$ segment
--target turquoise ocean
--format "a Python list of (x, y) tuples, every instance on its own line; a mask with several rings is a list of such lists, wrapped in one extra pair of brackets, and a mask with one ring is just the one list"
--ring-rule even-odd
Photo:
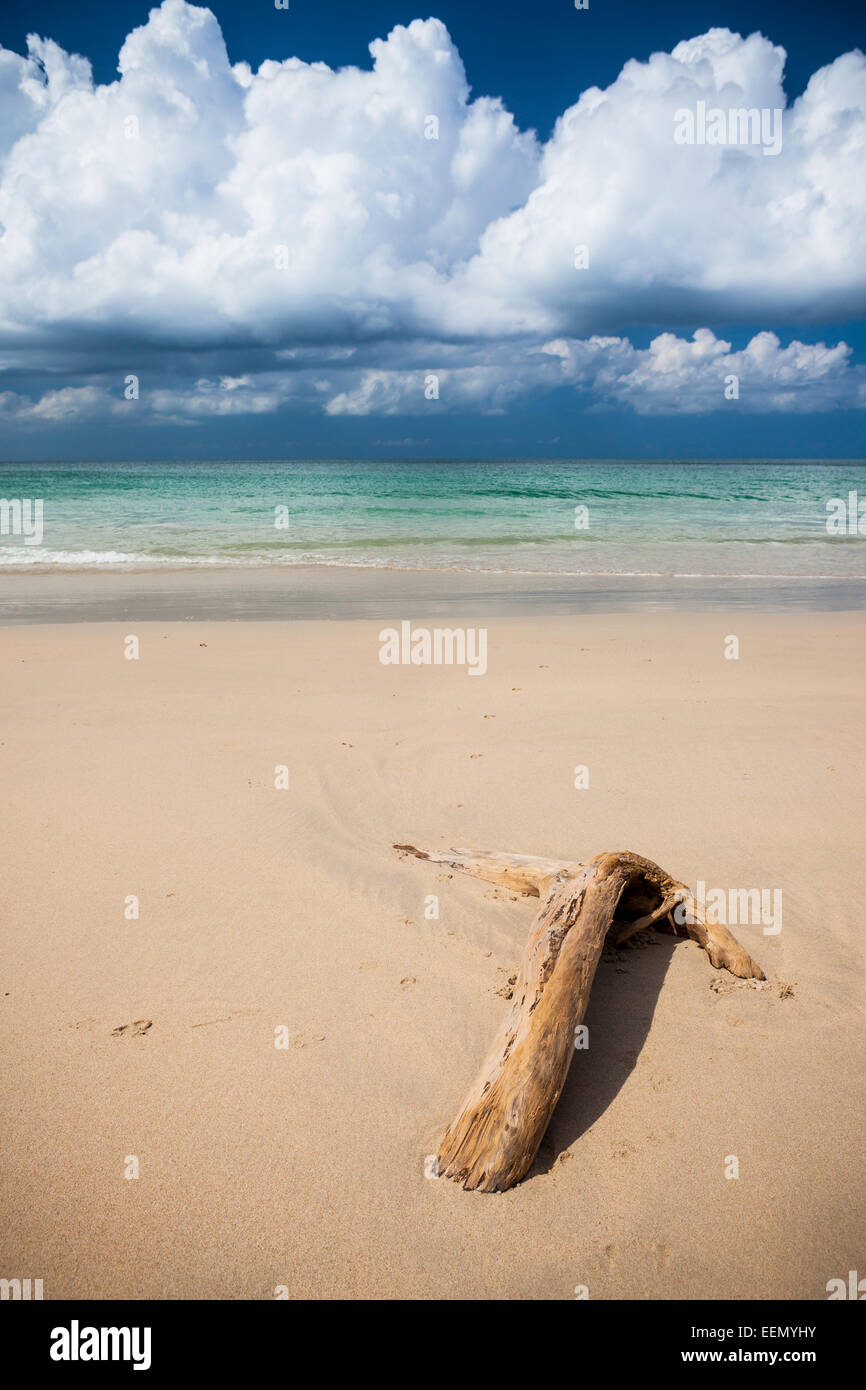
[(289, 566), (317, 566), (469, 571), (524, 574), (744, 577), (863, 578), (866, 574), (866, 535), (828, 533), (828, 504), (856, 493), (866, 503), (866, 462), (757, 461), (681, 462), (550, 460), (444, 461), (430, 460), (378, 461), (340, 460), (0, 464), (0, 499), (42, 499), (44, 533), (38, 545), (12, 534), (0, 535), (0, 570), (146, 570)]

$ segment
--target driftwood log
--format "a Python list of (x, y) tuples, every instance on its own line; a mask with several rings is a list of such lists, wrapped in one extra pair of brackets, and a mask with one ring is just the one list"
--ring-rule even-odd
[(500, 1192), (519, 1182), (529, 1170), (563, 1088), (574, 1049), (575, 1030), (584, 1018), (595, 973), (608, 932), (617, 945), (644, 927), (657, 926), (677, 933), (678, 926), (704, 949), (715, 968), (724, 968), (737, 977), (763, 979), (763, 972), (724, 926), (704, 922), (691, 891), (649, 860), (630, 852), (604, 853), (584, 864), (511, 854), (458, 849), (432, 854), (409, 845), (394, 845), (396, 850), (461, 871), (508, 889), (541, 898), (514, 988), (513, 1002), (479, 1074), (460, 1111), (443, 1136), (436, 1158), (436, 1176), (448, 1176), (469, 1189)]

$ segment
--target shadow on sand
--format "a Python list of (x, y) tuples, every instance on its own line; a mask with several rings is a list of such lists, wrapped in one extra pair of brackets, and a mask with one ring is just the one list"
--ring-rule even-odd
[(667, 971), (678, 942), (672, 935), (656, 934), (653, 944), (624, 952), (622, 966), (603, 959), (598, 966), (584, 1023), (588, 1026), (588, 1049), (576, 1050), (562, 1093), (526, 1181), (549, 1171), (561, 1156), (593, 1125), (612, 1103), (635, 1066), (647, 1036)]

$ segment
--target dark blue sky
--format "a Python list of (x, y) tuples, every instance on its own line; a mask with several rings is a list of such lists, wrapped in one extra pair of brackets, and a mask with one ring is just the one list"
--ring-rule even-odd
[[(665, 0), (590, 0), (590, 10), (576, 15), (572, 0), (474, 0), (470, 3), (360, 3), (290, 0), (289, 11), (277, 10), (269, 0), (214, 0), (210, 7), (219, 19), (231, 61), (247, 60), (255, 69), (264, 59), (325, 60), (333, 69), (348, 64), (370, 67), (369, 42), (402, 23), (433, 14), (446, 24), (464, 62), (473, 96), (499, 95), (522, 128), (534, 127), (544, 141), (557, 117), (588, 87), (609, 85), (630, 58), (644, 59), (717, 25), (747, 34), (757, 30), (787, 50), (786, 88), (789, 101), (801, 93), (813, 71), (849, 50), (866, 47), (866, 2), (859, 0)], [(353, 455), (550, 455), (683, 457), (859, 456), (865, 453), (862, 411), (851, 409), (811, 415), (746, 415), (723, 408), (709, 415), (640, 417), (625, 409), (588, 413), (567, 389), (528, 399), (499, 417), (442, 411), (423, 416), (339, 417), (268, 415), (204, 421), (193, 429), (156, 426), (133, 432), (113, 420), (76, 422), (40, 433), (8, 426), (0, 455), (23, 458)], [(90, 58), (97, 82), (114, 81), (118, 52), (129, 30), (145, 22), (150, 4), (121, 0), (108, 8), (102, 0), (37, 0), (25, 6), (8, 5), (0, 17), (0, 43), (22, 53), (28, 32), (36, 32)], [(837, 310), (782, 329), (764, 318), (721, 325), (738, 349), (759, 329), (777, 329), (784, 345), (795, 336), (808, 343), (845, 339), (855, 350), (855, 362), (866, 361), (866, 327), (857, 317), (847, 318)], [(621, 327), (639, 348), (673, 324), (644, 322)], [(680, 334), (701, 326), (697, 323), (674, 325)]]

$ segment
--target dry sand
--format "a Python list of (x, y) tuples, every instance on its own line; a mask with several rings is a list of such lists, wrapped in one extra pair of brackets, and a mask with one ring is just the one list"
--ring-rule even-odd
[[(863, 613), (774, 616), (709, 614), (491, 619), (488, 674), (480, 679), (454, 668), (385, 668), (378, 662), (378, 622), (138, 623), (140, 660), (122, 658), (127, 624), (32, 626), (0, 630), (2, 661), (2, 1186), (0, 1274), (44, 1279), (45, 1297), (272, 1298), (280, 1285), (293, 1297), (571, 1297), (584, 1284), (593, 1299), (651, 1297), (824, 1298), (827, 1280), (866, 1268), (863, 1123), (866, 1082), (863, 898)], [(783, 931), (772, 937), (753, 924), (733, 929), (769, 975), (765, 990), (717, 974), (696, 945), (667, 938), (599, 967), (588, 1016), (591, 1048), (578, 1054), (532, 1176), (508, 1194), (478, 1195), (424, 1176), (424, 1159), (459, 1106), (507, 1006), (500, 994), (522, 955), (533, 903), (394, 853), (394, 840), (441, 848), (455, 843), (578, 859), (621, 847), (645, 854), (690, 884), (783, 889)], [(573, 788), (574, 765), (589, 765), (590, 789)], [(723, 659), (723, 638), (737, 633), (740, 660)], [(289, 790), (274, 789), (275, 765), (290, 768)], [(426, 895), (439, 895), (439, 920), (425, 918)], [(129, 894), (141, 899), (137, 922), (123, 915)], [(738, 1156), (739, 1179), (725, 1179), (727, 1156)], [(288, 1028), (290, 1046), (274, 1047), (277, 1026)], [(143, 1019), (147, 1031), (114, 1032)]]

